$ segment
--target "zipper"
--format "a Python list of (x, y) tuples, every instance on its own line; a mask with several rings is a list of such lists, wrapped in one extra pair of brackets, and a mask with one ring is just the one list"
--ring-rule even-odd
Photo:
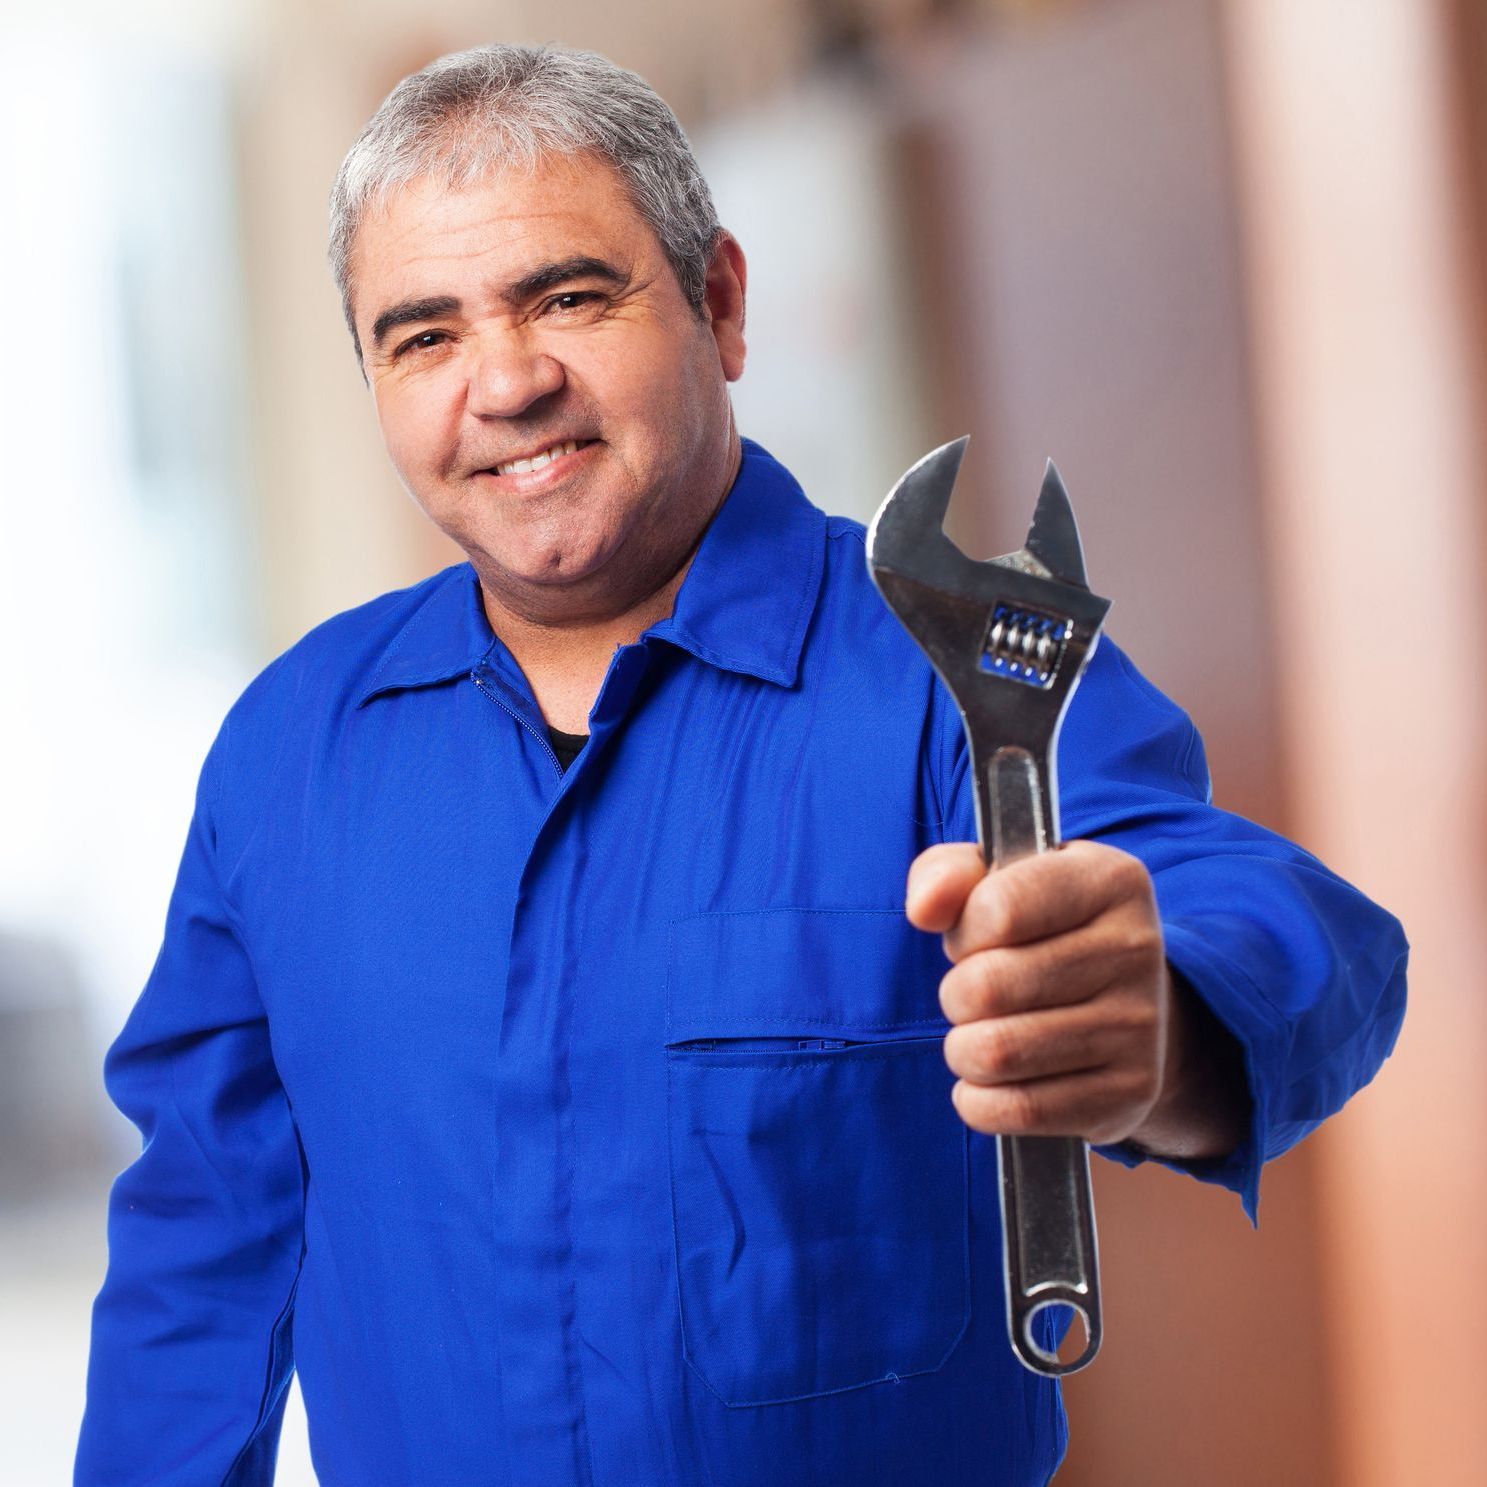
[(791, 1051), (800, 1050), (817, 1051), (842, 1049), (849, 1045), (847, 1040), (786, 1038), (732, 1038), (691, 1040), (674, 1045), (677, 1050), (687, 1052)]
[(484, 684), (478, 671), (472, 671), (471, 677), (479, 690), (490, 700), (505, 711), (538, 740), (548, 754), (560, 779), (564, 779), (565, 773), (549, 738)]

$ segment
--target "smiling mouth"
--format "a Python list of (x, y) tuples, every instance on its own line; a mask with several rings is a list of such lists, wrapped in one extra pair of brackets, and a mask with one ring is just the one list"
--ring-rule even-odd
[(595, 441), (589, 440), (568, 440), (551, 445), (534, 455), (503, 462), (494, 467), (494, 473), (500, 476), (525, 473), (541, 469), (563, 456), (572, 454)]

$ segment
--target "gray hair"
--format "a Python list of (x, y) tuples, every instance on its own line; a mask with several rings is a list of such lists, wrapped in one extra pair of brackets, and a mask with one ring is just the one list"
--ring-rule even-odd
[(395, 188), (430, 173), (452, 190), (474, 185), (496, 167), (534, 168), (546, 157), (593, 153), (618, 169), (637, 211), (654, 231), (690, 306), (701, 314), (707, 269), (720, 231), (712, 196), (674, 113), (644, 80), (595, 53), (553, 46), (494, 44), (444, 56), (400, 81), (357, 137), (339, 169), (330, 197), (329, 261), (359, 358), (362, 351), (353, 316), (350, 260), (357, 232), (367, 212), (384, 206)]

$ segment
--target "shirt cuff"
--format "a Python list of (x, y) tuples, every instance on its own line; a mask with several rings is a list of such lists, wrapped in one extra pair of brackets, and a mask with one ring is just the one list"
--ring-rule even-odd
[(1094, 1147), (1099, 1154), (1130, 1168), (1151, 1161), (1237, 1193), (1253, 1226), (1258, 1227), (1259, 1183), (1268, 1144), (1275, 1072), (1284, 1067), (1286, 1032), (1283, 1021), (1249, 978), (1226, 958), (1216, 953), (1199, 934), (1180, 923), (1163, 921), (1167, 960), (1241, 1046), (1252, 1115), (1247, 1135), (1235, 1150), (1225, 1155), (1198, 1159), (1176, 1159), (1149, 1153), (1130, 1141)]

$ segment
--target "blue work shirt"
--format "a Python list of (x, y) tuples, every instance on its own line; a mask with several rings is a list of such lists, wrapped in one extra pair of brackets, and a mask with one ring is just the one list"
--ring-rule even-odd
[[(207, 759), (158, 963), (105, 1064), (108, 1090), (145, 1139), (110, 1198), (110, 1267), (96, 1305), (78, 1484), (270, 1483), (287, 1380), (298, 1367), (316, 1468), (325, 1487), (595, 1487), (1047, 1482), (1067, 1442), (1059, 1386), (1015, 1362), (1006, 1335), (995, 1140), (968, 1132), (952, 1108), (937, 987), (949, 962), (902, 910), (908, 864), (930, 844), (976, 836), (964, 734), (949, 694), (869, 582), (860, 523), (823, 514), (764, 450), (747, 442), (741, 473), (705, 535), (670, 616), (615, 653), (592, 712), (590, 743), (563, 774), (527, 679), (489, 627), (474, 570), (463, 564), (324, 623), (268, 668), (233, 707)], [(1106, 639), (1072, 702), (1059, 747), (1064, 830), (1134, 852), (1152, 871), (1171, 961), (1243, 1046), (1254, 1110), (1250, 1137), (1231, 1157), (1191, 1166), (1256, 1207), (1261, 1164), (1298, 1140), (1371, 1077), (1391, 1047), (1402, 1015), (1405, 946), (1397, 923), (1293, 844), (1214, 807), (1194, 726)]]

